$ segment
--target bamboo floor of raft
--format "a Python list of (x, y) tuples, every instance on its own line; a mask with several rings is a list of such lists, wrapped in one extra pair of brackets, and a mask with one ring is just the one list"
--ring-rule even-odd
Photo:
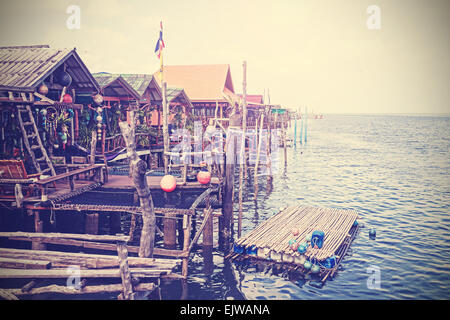
[[(334, 273), (357, 233), (359, 226), (354, 224), (359, 215), (356, 211), (310, 207), (298, 205), (286, 208), (259, 225), (253, 230), (235, 241), (235, 245), (244, 249), (242, 254), (233, 253), (229, 256), (233, 259), (242, 258), (261, 259), (273, 262), (286, 264), (288, 269), (306, 272), (303, 267), (303, 262), (307, 260), (319, 263), (334, 255), (337, 259), (335, 267), (331, 269), (321, 268), (320, 275), (325, 278)], [(322, 230), (325, 234), (323, 245), (321, 249), (309, 247), (303, 255), (290, 248), (289, 241), (294, 239), (298, 242), (305, 242), (306, 235), (311, 235), (314, 230)], [(257, 254), (249, 255), (247, 249), (257, 249)], [(298, 228), (299, 234), (293, 237), (292, 228)]]

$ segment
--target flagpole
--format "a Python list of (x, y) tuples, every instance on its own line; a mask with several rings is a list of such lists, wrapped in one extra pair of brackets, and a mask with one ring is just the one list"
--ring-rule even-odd
[[(169, 144), (168, 119), (168, 110), (166, 94), (166, 84), (163, 80), (163, 52), (162, 47), (160, 47), (160, 73), (162, 93), (162, 101), (163, 123), (163, 132), (164, 154), (164, 169), (166, 176), (168, 173), (169, 158), (167, 154), (169, 151)], [(163, 46), (162, 33), (163, 30), (162, 21), (160, 23), (161, 32), (160, 30), (160, 37), (159, 42), (160, 40), (159, 46)]]

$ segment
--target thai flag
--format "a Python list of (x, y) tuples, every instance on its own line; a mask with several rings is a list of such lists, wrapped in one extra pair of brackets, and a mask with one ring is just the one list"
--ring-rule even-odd
[(159, 38), (156, 45), (155, 52), (159, 59), (161, 58), (162, 49), (166, 46), (165, 45), (163, 39), (163, 33), (162, 20), (160, 23), (160, 33)]

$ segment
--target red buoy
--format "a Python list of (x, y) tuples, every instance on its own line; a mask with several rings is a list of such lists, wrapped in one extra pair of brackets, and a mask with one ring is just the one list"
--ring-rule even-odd
[(66, 103), (71, 103), (73, 102), (72, 98), (70, 94), (65, 94), (63, 97), (63, 102)]
[(199, 173), (198, 171), (197, 178), (198, 182), (202, 184), (207, 184), (209, 183), (211, 179), (211, 175), (210, 172), (206, 171), (200, 171)]
[(174, 176), (170, 175), (166, 175), (161, 179), (160, 184), (161, 188), (166, 192), (171, 192), (175, 190), (176, 186), (176, 179)]

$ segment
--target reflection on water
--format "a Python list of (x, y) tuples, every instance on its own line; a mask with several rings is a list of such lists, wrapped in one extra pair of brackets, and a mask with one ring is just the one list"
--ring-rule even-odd
[[(249, 185), (244, 195), (243, 235), (278, 211), (280, 207), (301, 202), (306, 205), (358, 210), (366, 226), (377, 230), (376, 240), (369, 239), (368, 228), (362, 229), (337, 275), (319, 290), (301, 279), (291, 280), (254, 267), (243, 271), (223, 259), (223, 255), (216, 251), (204, 252), (200, 250), (193, 255), (190, 262), (190, 275), (185, 292), (188, 299), (416, 299), (449, 299), (450, 269), (449, 230), (450, 222), (449, 207), (450, 185), (449, 173), (450, 163), (450, 117), (390, 116), (356, 116), (330, 115), (321, 120), (310, 120), (308, 124), (308, 144), (288, 148), (288, 165), (285, 170), (281, 167), (274, 177), (272, 184), (268, 189), (266, 177), (259, 177), (259, 189), (256, 202), (254, 198), (253, 176), (249, 176)], [(369, 266), (379, 266), (381, 274), (381, 290), (368, 289), (367, 283)], [(166, 299), (179, 299), (182, 289), (178, 281), (162, 286), (162, 296)]]

